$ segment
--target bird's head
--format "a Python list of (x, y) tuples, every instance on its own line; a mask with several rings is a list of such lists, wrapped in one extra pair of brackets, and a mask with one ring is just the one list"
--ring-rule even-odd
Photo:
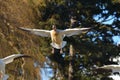
[(52, 25), (52, 29), (55, 30), (56, 30), (56, 25), (54, 25), (56, 24)]

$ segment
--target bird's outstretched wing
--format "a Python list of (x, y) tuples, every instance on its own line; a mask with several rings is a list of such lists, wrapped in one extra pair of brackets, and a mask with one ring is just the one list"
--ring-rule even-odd
[(14, 54), (9, 56), (8, 56), (2, 59), (1, 60), (6, 64), (13, 62), (14, 60), (20, 58), (24, 57), (28, 57), (32, 58), (33, 57), (23, 54)]
[(74, 35), (79, 35), (79, 34), (87, 31), (92, 28), (73, 28), (71, 29), (66, 29), (61, 32), (61, 34), (67, 36), (68, 37)]
[(119, 69), (120, 67), (120, 65), (105, 65), (101, 67), (98, 68), (105, 69)]
[(35, 29), (26, 28), (22, 27), (20, 27), (18, 28), (24, 31), (27, 31), (33, 34), (44, 37), (50, 37), (50, 31), (48, 30)]

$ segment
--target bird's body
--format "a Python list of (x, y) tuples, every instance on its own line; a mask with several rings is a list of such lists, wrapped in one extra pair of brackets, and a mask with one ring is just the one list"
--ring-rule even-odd
[(63, 37), (60, 33), (59, 35), (60, 31), (58, 30), (54, 31), (56, 30), (51, 30), (50, 35), (51, 33), (51, 38), (52, 42), (57, 44), (58, 45), (60, 46), (56, 47), (55, 46), (51, 44), (53, 47), (57, 48), (61, 47), (62, 41), (63, 41)]
[(51, 37), (52, 42), (51, 45), (53, 48), (59, 49), (63, 48), (66, 44), (65, 40), (64, 42), (63, 39), (66, 35), (68, 37), (73, 35), (77, 35), (83, 33), (85, 31), (87, 31), (91, 28), (75, 28), (62, 30), (58, 29), (57, 30), (55, 26), (53, 30), (48, 30), (36, 29), (32, 29), (20, 27), (20, 29), (25, 30), (23, 31), (27, 31), (36, 35), (44, 37)]
[(14, 61), (15, 59), (23, 57), (31, 57), (23, 54), (14, 54), (9, 56), (8, 56), (4, 58), (0, 59), (0, 80), (7, 80), (9, 76), (5, 74), (5, 68), (6, 64), (8, 64)]

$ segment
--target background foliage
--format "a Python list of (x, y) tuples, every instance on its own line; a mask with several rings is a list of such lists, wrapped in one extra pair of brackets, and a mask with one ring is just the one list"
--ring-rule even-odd
[[(109, 62), (109, 58), (112, 57), (119, 55), (119, 48), (115, 45), (113, 40), (113, 36), (119, 36), (120, 34), (120, 22), (119, 24), (120, 18), (120, 5), (119, 0), (19, 0), (3, 0), (5, 1), (0, 0), (0, 52), (1, 52), (0, 56), (1, 58), (15, 53), (21, 53), (28, 54), (35, 57), (35, 59), (40, 63), (38, 64), (42, 64), (46, 61), (46, 57), (49, 57), (51, 61), (50, 64), (48, 61), (48, 63), (54, 70), (54, 72), (59, 72), (58, 76), (55, 76), (51, 79), (58, 79), (58, 77), (64, 80), (68, 80), (68, 72), (69, 62), (71, 59), (69, 56), (69, 45), (72, 44), (74, 48), (74, 56), (72, 60), (73, 68), (73, 74), (72, 80), (95, 80), (98, 78), (104, 79), (104, 74), (99, 74), (95, 71), (94, 72), (94, 67), (97, 66), (101, 66), (105, 64), (109, 64), (112, 62)], [(74, 27), (94, 27), (92, 30), (85, 34), (83, 34), (76, 36), (70, 37), (66, 37), (65, 39), (68, 43), (66, 47), (64, 49), (65, 52), (64, 57), (60, 57), (62, 56), (58, 54), (55, 55), (51, 54), (50, 38), (45, 38), (32, 35), (19, 30), (18, 27), (24, 27), (35, 28), (46, 29), (50, 30), (52, 24), (56, 24), (58, 28), (63, 29)], [(25, 68), (26, 73), (25, 80), (32, 80), (39, 79), (34, 72), (35, 68), (33, 64), (29, 63), (29, 60), (24, 60), (27, 62)], [(13, 69), (20, 69), (21, 62), (22, 60), (19, 61), (15, 61), (17, 62), (10, 64), (8, 68), (7, 66), (7, 71), (10, 75), (10, 80), (16, 79), (14, 75), (9, 68)], [(76, 22), (71, 24), (70, 20), (72, 16)], [(103, 23), (107, 22), (110, 24), (105, 24)], [(18, 65), (20, 67), (15, 67)]]

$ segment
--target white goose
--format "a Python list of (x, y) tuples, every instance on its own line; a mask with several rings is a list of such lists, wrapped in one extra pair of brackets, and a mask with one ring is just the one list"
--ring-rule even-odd
[(120, 80), (120, 75), (117, 74), (116, 75), (113, 73), (119, 73), (120, 74), (120, 57), (118, 56), (116, 57), (108, 59), (110, 60), (110, 61), (118, 63), (118, 64), (105, 65), (97, 68), (100, 69), (107, 69), (112, 71), (111, 75), (107, 77), (113, 78), (111, 79), (116, 80)]
[(63, 39), (66, 35), (68, 37), (73, 35), (77, 35), (89, 30), (90, 29), (92, 28), (74, 28), (62, 30), (58, 29), (57, 30), (55, 25), (53, 25), (52, 28), (54, 30), (46, 30), (36, 29), (32, 29), (20, 27), (19, 28), (25, 31), (29, 31), (29, 32), (39, 36), (46, 37), (51, 37), (52, 42), (51, 45), (52, 47), (57, 49), (61, 49), (66, 45), (66, 41), (63, 41)]
[(6, 80), (10, 77), (9, 76), (5, 74), (5, 68), (6, 64), (8, 64), (12, 62), (16, 59), (24, 57), (30, 57), (30, 56), (23, 54), (15, 54), (8, 56), (4, 58), (0, 59), (0, 80)]
[(113, 73), (117, 72), (120, 73), (120, 57), (119, 56), (115, 56), (117, 57), (111, 58), (108, 60), (116, 63), (118, 64), (114, 64), (106, 65), (99, 67), (98, 68), (98, 69), (102, 68), (100, 69), (107, 69), (112, 70), (112, 74)]
[(120, 75), (117, 74), (113, 74), (115, 73), (119, 73), (120, 74), (120, 65), (115, 64), (117, 65), (113, 64), (110, 64), (112, 65), (105, 65), (98, 68), (96, 69), (101, 69), (105, 70), (103, 69), (110, 70), (113, 72), (107, 77), (114, 79), (112, 80), (120, 80)]

